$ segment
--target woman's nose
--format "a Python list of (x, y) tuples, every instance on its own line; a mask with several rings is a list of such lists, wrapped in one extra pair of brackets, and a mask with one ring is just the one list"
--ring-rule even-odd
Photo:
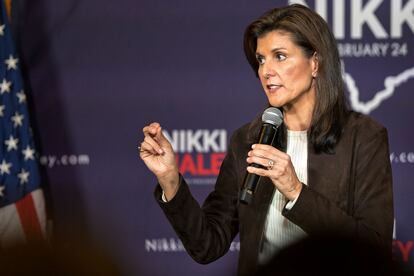
[(263, 76), (265, 79), (269, 79), (271, 77), (275, 76), (276, 72), (272, 67), (267, 64), (263, 64), (263, 68), (262, 72)]

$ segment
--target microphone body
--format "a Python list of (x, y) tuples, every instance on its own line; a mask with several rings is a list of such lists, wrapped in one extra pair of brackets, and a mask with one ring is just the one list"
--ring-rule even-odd
[[(258, 144), (262, 144), (271, 145), (276, 135), (277, 130), (283, 121), (283, 116), (279, 109), (272, 107), (270, 107), (263, 112), (262, 121), (263, 123), (261, 128), (259, 137)], [(246, 173), (243, 183), (243, 188), (240, 195), (240, 201), (243, 203), (248, 204), (252, 201), (256, 188), (258, 182), (260, 178), (258, 175), (250, 173)], [(263, 166), (254, 163), (249, 165), (257, 168), (263, 168)]]

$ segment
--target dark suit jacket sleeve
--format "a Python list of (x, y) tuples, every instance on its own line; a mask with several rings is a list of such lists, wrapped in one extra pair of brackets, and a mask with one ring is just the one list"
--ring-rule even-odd
[(235, 158), (234, 151), (232, 147), (233, 143), (230, 143), (230, 147), (221, 167), (214, 191), (210, 193), (201, 209), (197, 202), (192, 196), (188, 186), (182, 176), (180, 176), (180, 184), (178, 192), (172, 200), (166, 203), (161, 200), (162, 189), (159, 185), (156, 187), (155, 196), (158, 202), (183, 244), (187, 251), (194, 260), (200, 263), (208, 263), (213, 261), (225, 254), (228, 250), (234, 237), (238, 232), (238, 216), (237, 212), (238, 188)]
[(370, 134), (358, 138), (359, 142), (353, 145), (354, 167), (349, 195), (349, 202), (352, 206), (349, 213), (339, 208), (330, 200), (310, 187), (304, 185), (301, 193), (292, 209), (283, 211), (283, 215), (310, 234), (319, 233), (324, 230), (333, 231), (371, 242), (376, 245), (390, 249), (392, 237), (393, 213), (392, 178), (387, 134), (385, 127), (373, 132), (365, 132)]

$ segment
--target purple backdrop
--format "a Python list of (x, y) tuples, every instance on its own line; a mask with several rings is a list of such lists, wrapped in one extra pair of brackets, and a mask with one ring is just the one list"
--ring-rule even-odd
[[(188, 256), (153, 198), (155, 180), (137, 157), (136, 146), (142, 138), (141, 130), (144, 125), (155, 120), (160, 122), (177, 147), (180, 166), (191, 184), (191, 189), (200, 203), (211, 190), (228, 139), (233, 130), (260, 114), (266, 103), (264, 93), (244, 57), (242, 49), (242, 37), (245, 26), (266, 10), (289, 1), (211, 1), (107, 0), (63, 1), (41, 0), (33, 1), (13, 0), (13, 19), (17, 42), (25, 69), (34, 128), (37, 135), (45, 183), (49, 188), (55, 228), (61, 235), (70, 238), (87, 237), (104, 247), (121, 266), (126, 275), (164, 275), (168, 274), (226, 275), (235, 274), (239, 242), (234, 243), (229, 253), (215, 263), (205, 266), (196, 264)], [(353, 108), (371, 115), (388, 128), (392, 154), (395, 200), (395, 226), (394, 257), (414, 267), (412, 252), (414, 227), (411, 197), (413, 193), (414, 162), (413, 135), (410, 124), (413, 113), (414, 58), (414, 1), (317, 0), (296, 2), (306, 3), (325, 17), (335, 32), (344, 63), (344, 75)]]

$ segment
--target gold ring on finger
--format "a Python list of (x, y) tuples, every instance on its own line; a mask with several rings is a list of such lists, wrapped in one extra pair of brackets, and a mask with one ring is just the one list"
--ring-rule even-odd
[(275, 165), (275, 162), (273, 160), (269, 160), (267, 165), (267, 169), (270, 170), (272, 170), (274, 165)]

